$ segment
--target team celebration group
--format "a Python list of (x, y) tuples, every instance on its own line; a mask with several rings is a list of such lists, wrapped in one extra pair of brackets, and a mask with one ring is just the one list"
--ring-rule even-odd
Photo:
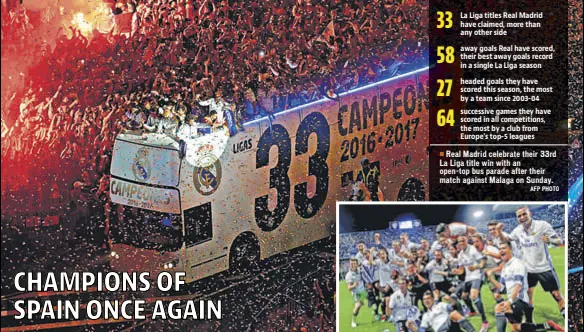
[[(513, 331), (533, 331), (554, 330), (563, 331), (563, 322), (546, 321), (536, 322), (533, 316), (535, 302), (534, 291), (538, 285), (553, 296), (560, 312), (564, 315), (565, 304), (560, 284), (547, 246), (563, 244), (563, 240), (547, 221), (532, 219), (532, 214), (528, 207), (521, 207), (516, 211), (517, 225), (509, 234), (504, 228), (504, 224), (495, 220), (488, 223), (488, 235), (481, 233), (474, 227), (458, 222), (437, 225), (436, 238), (432, 243), (427, 239), (422, 239), (419, 244), (409, 240), (407, 233), (401, 233), (399, 240), (382, 244), (380, 234), (375, 234), (375, 243), (368, 248), (364, 242), (356, 243), (358, 252), (350, 261), (350, 269), (344, 278), (354, 301), (351, 325), (357, 327), (357, 318), (366, 301), (376, 320), (392, 322), (396, 331), (458, 331), (475, 332), (474, 328), (466, 318), (478, 315), (482, 318), (481, 332), (486, 332), (493, 322), (498, 332), (505, 332), (508, 324)], [(483, 296), (492, 296), (496, 304), (494, 309), (496, 321), (489, 323), (483, 301)]]

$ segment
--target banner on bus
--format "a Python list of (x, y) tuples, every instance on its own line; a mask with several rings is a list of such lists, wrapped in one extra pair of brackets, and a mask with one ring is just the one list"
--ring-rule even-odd
[(178, 190), (152, 187), (129, 182), (112, 177), (110, 185), (110, 189), (111, 199), (113, 203), (131, 206), (144, 209), (167, 213), (180, 214), (180, 202)]

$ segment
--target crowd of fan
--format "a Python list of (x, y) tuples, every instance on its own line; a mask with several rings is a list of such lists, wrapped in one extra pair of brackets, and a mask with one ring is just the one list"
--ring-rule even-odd
[(572, 132), (569, 138), (570, 145), (569, 152), (569, 158), (571, 166), (569, 170), (569, 184), (572, 185), (582, 174), (582, 159), (583, 155), (582, 144), (582, 131)]
[[(277, 294), (272, 300), (263, 307), (260, 306), (260, 315), (255, 316), (255, 323), (253, 324), (253, 330), (269, 331), (296, 331), (300, 332), (335, 331), (335, 306), (334, 299), (336, 288), (336, 278), (334, 273), (328, 273), (333, 271), (327, 268), (325, 272), (319, 270), (316, 274), (310, 275), (309, 282), (305, 283), (301, 280), (286, 290), (286, 293)], [(293, 299), (290, 295), (292, 291), (295, 294)], [(274, 310), (268, 309), (272, 307), (278, 307)]]
[[(582, 233), (583, 227), (582, 204), (582, 197), (580, 196), (574, 201), (569, 202), (570, 207), (569, 216), (569, 246), (570, 250), (569, 263), (569, 267), (577, 267), (582, 266), (583, 258), (583, 251)], [(582, 188), (582, 170), (583, 164), (582, 160), (583, 156), (582, 143), (582, 133), (581, 129), (571, 132), (570, 137), (570, 147), (569, 152), (571, 166), (569, 169), (569, 188), (575, 188), (576, 192)], [(580, 84), (583, 82), (580, 77)], [(580, 10), (582, 5), (580, 2)], [(582, 115), (580, 112), (580, 119)]]
[[(584, 251), (582, 239), (583, 224), (582, 205), (582, 195), (574, 201), (569, 202), (570, 207), (569, 214), (568, 236), (569, 244), (569, 268), (581, 267), (583, 263), (583, 251)], [(582, 134), (581, 130), (573, 132), (570, 136), (570, 141), (571, 145), (570, 150), (570, 160), (571, 166), (569, 170), (569, 180), (570, 188), (579, 186), (581, 192), (582, 184), (582, 160), (583, 154), (581, 142), (582, 142)], [(577, 184), (578, 180), (581, 183)], [(576, 192), (579, 190), (576, 187)]]
[[(582, 128), (583, 106), (582, 100), (583, 74), (583, 55), (582, 51), (583, 43), (583, 26), (582, 22), (583, 6), (583, 1), (570, 0), (568, 14), (568, 31), (569, 73), (568, 77), (569, 95), (569, 107), (571, 122), (571, 131), (569, 137), (570, 148), (569, 152), (570, 156), (569, 179), (570, 189), (582, 176), (583, 157), (582, 144)], [(583, 229), (582, 202), (581, 195), (576, 201), (570, 202), (568, 233), (569, 263), (569, 268), (581, 267), (583, 260), (583, 250), (582, 233)], [(569, 306), (569, 329), (578, 332), (583, 332), (583, 288), (583, 272), (569, 274), (570, 293)], [(582, 186), (580, 182), (580, 191)]]
[(569, 216), (570, 221), (568, 230), (569, 230), (568, 236), (569, 250), (569, 268), (580, 267), (583, 265), (583, 256), (582, 233), (583, 229), (582, 214), (582, 197), (577, 202), (573, 202), (578, 206), (574, 206), (570, 211)]
[(582, 39), (583, 33), (582, 17), (583, 11), (583, 5), (582, 1), (574, 0), (570, 0), (568, 9), (568, 42), (569, 62), (568, 66), (569, 72), (568, 76), (569, 98), (569, 105), (570, 117), (572, 120), (571, 126), (573, 130), (582, 131), (583, 104), (582, 102), (583, 76), (583, 55), (582, 51), (583, 43)]
[(394, 240), (399, 239), (400, 234), (404, 233), (408, 235), (410, 240), (415, 243), (420, 243), (424, 240), (428, 241), (436, 237), (436, 226), (426, 226), (410, 230), (401, 230), (390, 228), (383, 231), (369, 231), (345, 233), (340, 233), (339, 238), (339, 257), (342, 259), (348, 259), (356, 254), (356, 250), (355, 243), (363, 242), (368, 247), (372, 246), (375, 242), (376, 233), (378, 234), (382, 243), (392, 243)]
[(570, 285), (569, 308), (569, 331), (581, 332), (584, 331), (583, 326), (583, 272), (578, 272), (580, 273), (570, 274), (568, 281)]
[[(23, 207), (30, 196), (17, 197), (19, 186), (28, 187), (33, 180), (40, 189), (38, 200), (52, 206), (69, 201), (70, 179), (77, 178), (82, 186), (98, 189), (101, 176), (106, 173), (114, 137), (126, 124), (141, 126), (162, 109), (177, 126), (189, 114), (200, 121), (212, 115), (199, 103), (199, 96), (216, 97), (216, 93), (223, 93), (220, 102), (235, 104), (234, 120), (240, 122), (301, 104), (325, 96), (334, 98), (341, 91), (376, 80), (381, 76), (395, 74), (403, 62), (421, 57), (428, 44), (423, 4), (412, 0), (401, 3), (357, 0), (341, 3), (334, 1), (314, 2), (309, 1), (295, 2), (275, 0), (264, 2), (208, 1), (200, 2), (155, 0), (112, 4), (116, 13), (133, 15), (131, 31), (114, 34), (93, 33), (89, 38), (73, 28), (64, 30), (53, 46), (26, 37), (34, 32), (36, 20), (35, 14), (18, 5), (2, 17), (3, 54), (37, 59), (37, 63), (24, 76), (32, 78), (24, 92), (14, 92), (2, 106), (2, 159), (20, 172), (3, 186), (3, 193), (11, 191), (17, 204), (9, 205)], [(60, 22), (57, 12), (54, 22)]]

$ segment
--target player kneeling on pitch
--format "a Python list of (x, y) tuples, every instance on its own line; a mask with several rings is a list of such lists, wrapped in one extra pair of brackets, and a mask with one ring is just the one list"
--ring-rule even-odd
[(420, 313), (415, 303), (416, 302), (415, 295), (408, 291), (408, 287), (406, 281), (403, 279), (399, 279), (398, 284), (398, 290), (391, 295), (389, 301), (389, 314), (395, 325), (396, 332), (411, 330), (409, 325), (413, 325), (418, 326)]
[(501, 275), (501, 279), (500, 283), (495, 280), (495, 286), (502, 291), (506, 288), (508, 296), (507, 301), (500, 302), (495, 307), (496, 323), (498, 332), (506, 332), (507, 320), (511, 325), (512, 331), (525, 331), (548, 330), (550, 326), (559, 331), (564, 331), (560, 326), (550, 321), (546, 324), (534, 324), (530, 322), (522, 324), (523, 319), (529, 309), (529, 302), (528, 290), (526, 286), (527, 280), (527, 270), (525, 264), (519, 259), (513, 256), (511, 245), (509, 242), (502, 242), (499, 248), (502, 260), (504, 261), (504, 266)]
[(360, 300), (361, 295), (364, 291), (363, 283), (362, 283), (358, 260), (355, 258), (350, 259), (350, 269), (347, 273), (345, 279), (347, 283), (349, 291), (351, 291), (353, 297), (354, 303), (354, 307), (352, 315), (352, 320), (351, 324), (353, 328), (357, 326), (355, 320), (359, 312), (362, 305), (361, 298)]
[(469, 321), (459, 312), (453, 309), (452, 305), (442, 302), (437, 303), (435, 302), (432, 291), (427, 291), (424, 295), (423, 300), (424, 304), (429, 310), (423, 315), (420, 327), (419, 328), (414, 324), (408, 322), (407, 326), (410, 331), (417, 332), (423, 332), (430, 328), (435, 332), (459, 331), (461, 329), (467, 332), (474, 332), (476, 331)]

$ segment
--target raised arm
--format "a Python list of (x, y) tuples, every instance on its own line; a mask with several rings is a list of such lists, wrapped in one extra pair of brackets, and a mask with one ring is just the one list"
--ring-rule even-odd
[(499, 239), (503, 242), (507, 242), (511, 241), (510, 237), (504, 232), (503, 231), (504, 224), (502, 223), (498, 223), (496, 227), (498, 234)]
[(541, 238), (546, 243), (551, 243), (555, 245), (561, 245), (563, 241), (561, 237), (557, 234), (550, 224), (546, 222), (544, 229), (543, 234)]

